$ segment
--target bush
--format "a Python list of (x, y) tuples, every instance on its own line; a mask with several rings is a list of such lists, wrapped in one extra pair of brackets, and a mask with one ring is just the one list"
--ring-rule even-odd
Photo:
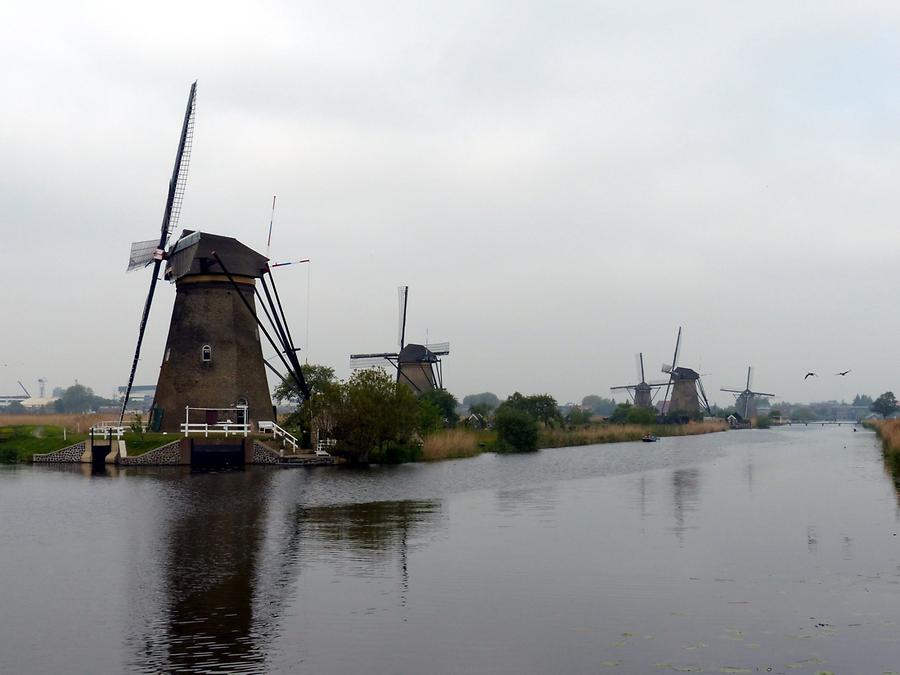
[(422, 446), (411, 442), (406, 444), (396, 443), (389, 443), (382, 447), (374, 450), (369, 453), (369, 461), (374, 463), (383, 464), (396, 464), (421, 461), (422, 457)]
[(498, 450), (502, 452), (517, 452), (532, 451), (537, 449), (538, 433), (538, 425), (535, 419), (525, 412), (509, 406), (501, 406), (495, 418), (495, 426), (498, 436)]

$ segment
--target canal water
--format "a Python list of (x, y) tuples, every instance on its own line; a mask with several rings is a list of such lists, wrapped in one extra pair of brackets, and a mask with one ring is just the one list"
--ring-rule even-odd
[(900, 516), (895, 478), (886, 470), (875, 436), (843, 426), (744, 431), (662, 440), (655, 444), (612, 444), (394, 467), (289, 469), (258, 467), (228, 474), (132, 468), (93, 475), (79, 467), (0, 467), (0, 673), (228, 672), (335, 673), (869, 673), (900, 672)]

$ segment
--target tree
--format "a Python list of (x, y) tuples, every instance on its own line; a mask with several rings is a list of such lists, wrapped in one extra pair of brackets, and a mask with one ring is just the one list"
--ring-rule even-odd
[(607, 417), (611, 415), (615, 409), (617, 402), (613, 399), (609, 399), (596, 395), (588, 395), (583, 398), (581, 405), (582, 409), (590, 409), (596, 415)]
[(562, 417), (555, 399), (548, 394), (523, 396), (520, 392), (515, 392), (499, 407), (498, 412), (504, 407), (513, 408), (527, 413), (535, 420), (541, 422), (545, 425), (552, 428), (555, 422), (562, 422)]
[(880, 395), (872, 404), (869, 408), (874, 412), (880, 414), (886, 418), (898, 410), (898, 403), (896, 398), (892, 392), (888, 391)]
[(568, 414), (566, 418), (567, 423), (574, 426), (584, 425), (590, 422), (592, 415), (592, 411), (589, 409), (584, 409), (577, 407), (573, 407)]
[(538, 428), (536, 420), (525, 411), (504, 404), (500, 406), (495, 417), (495, 427), (497, 431), (498, 445), (499, 449), (504, 452), (515, 452), (532, 451), (537, 448)]
[(483, 393), (468, 395), (463, 398), (462, 405), (472, 410), (473, 406), (485, 404), (489, 410), (493, 410), (499, 407), (500, 401), (496, 395), (490, 392), (483, 392)]
[[(334, 369), (327, 366), (315, 364), (306, 364), (301, 366), (301, 371), (311, 395), (322, 392), (335, 381)], [(281, 383), (274, 389), (273, 398), (280, 401), (291, 401), (300, 402), (301, 396), (298, 387), (292, 376), (286, 373)]]
[(421, 418), (421, 408), (415, 394), (406, 386), (398, 383), (382, 369), (356, 371), (347, 382), (337, 385), (329, 396), (334, 422), (332, 433), (338, 443), (334, 452), (353, 462), (364, 463), (385, 458), (392, 459), (397, 456), (397, 448), (418, 447), (414, 436)]
[(853, 406), (861, 406), (870, 407), (874, 402), (870, 396), (866, 395), (857, 394), (854, 399), (852, 403)]
[(304, 446), (311, 447), (314, 435), (329, 437), (334, 424), (333, 413), (335, 409), (334, 403), (338, 393), (335, 388), (338, 384), (334, 376), (334, 369), (326, 366), (314, 364), (306, 364), (300, 367), (310, 393), (310, 399), (303, 400), (295, 381), (287, 375), (272, 394), (275, 399), (281, 401), (292, 401), (297, 403), (297, 409), (282, 421), (285, 426), (300, 431)]
[(96, 411), (100, 406), (114, 403), (114, 402), (95, 395), (91, 388), (85, 386), (80, 384), (75, 384), (65, 389), (62, 394), (54, 404), (56, 411), (62, 413), (83, 413)]
[(656, 416), (655, 411), (649, 408), (639, 407), (634, 406), (628, 402), (617, 405), (617, 406), (610, 418), (610, 422), (624, 424), (651, 424), (655, 422)]
[(456, 398), (450, 393), (443, 389), (436, 389), (425, 392), (420, 398), (420, 401), (426, 401), (435, 406), (439, 412), (445, 426), (453, 427), (457, 424), (459, 417), (456, 413), (456, 409), (459, 404)]

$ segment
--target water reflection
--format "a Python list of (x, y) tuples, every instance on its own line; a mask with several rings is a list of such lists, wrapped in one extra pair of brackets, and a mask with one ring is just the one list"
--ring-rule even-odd
[(157, 606), (136, 618), (143, 624), (133, 647), (136, 664), (142, 669), (166, 672), (193, 669), (214, 672), (262, 670), (264, 637), (255, 633), (253, 610), (254, 582), (273, 472), (250, 471), (232, 474), (212, 475), (194, 474), (166, 484), (166, 503), (159, 505), (161, 522), (154, 545), (158, 558), (152, 568), (132, 581), (138, 596), (135, 606), (149, 610), (156, 599)]
[(686, 517), (687, 513), (694, 511), (698, 508), (701, 483), (700, 478), (700, 470), (695, 468), (676, 469), (672, 474), (673, 514), (675, 521), (674, 532), (682, 544), (685, 532), (694, 527), (686, 525)]
[[(164, 483), (157, 527), (149, 546), (150, 561), (136, 560), (130, 585), (136, 596), (130, 604), (139, 609), (132, 618), (133, 628), (128, 644), (132, 665), (144, 671), (266, 672), (270, 646), (280, 635), (283, 614), (296, 581), (306, 563), (326, 561), (354, 576), (375, 574), (380, 566), (397, 564), (400, 580), (399, 597), (403, 604), (409, 587), (408, 554), (426, 536), (438, 529), (445, 518), (437, 501), (402, 501), (315, 507), (298, 504), (283, 471), (251, 470), (211, 476), (157, 475), (155, 479)], [(146, 542), (133, 542), (136, 549), (147, 549)]]

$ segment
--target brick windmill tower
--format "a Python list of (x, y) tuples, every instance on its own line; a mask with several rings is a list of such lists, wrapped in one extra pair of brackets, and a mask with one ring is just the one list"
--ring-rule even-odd
[[(664, 364), (661, 372), (669, 374), (669, 381), (666, 385), (666, 391), (663, 404), (663, 413), (688, 417), (704, 411), (708, 414), (710, 413), (710, 406), (698, 372), (692, 369), (678, 365), (682, 329), (679, 327), (672, 364)], [(668, 398), (670, 388), (672, 393), (671, 399)]]
[[(268, 263), (268, 258), (230, 237), (186, 229), (172, 247), (166, 248), (171, 231), (175, 228), (183, 199), (194, 124), (196, 81), (191, 87), (159, 240), (133, 243), (128, 271), (153, 265), (150, 288), (144, 307), (131, 373), (124, 397), (120, 421), (124, 415), (140, 355), (141, 345), (162, 261), (166, 261), (165, 278), (176, 285), (176, 295), (149, 425), (155, 430), (178, 431), (187, 419), (187, 408), (197, 409), (191, 422), (248, 424), (275, 419), (265, 371), (266, 366), (282, 375), (263, 359), (261, 334), (269, 341), (301, 395), (309, 396)], [(258, 318), (255, 299), (259, 298), (278, 344)]]

